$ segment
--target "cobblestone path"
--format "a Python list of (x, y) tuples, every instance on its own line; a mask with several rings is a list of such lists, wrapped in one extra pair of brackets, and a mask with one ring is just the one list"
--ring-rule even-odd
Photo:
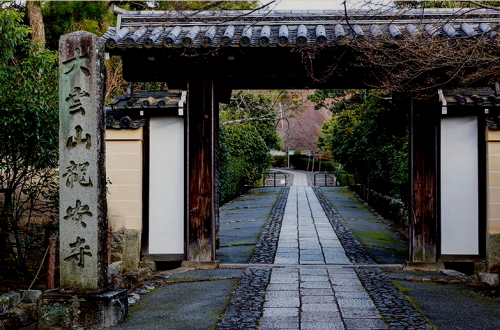
[[(307, 186), (307, 179), (305, 174), (294, 172), (293, 186), (281, 198), (286, 198), (286, 204), (278, 198), (277, 207), (271, 216), (273, 231), (280, 231), (276, 244), (258, 244), (255, 253), (261, 257), (252, 259), (245, 272), (219, 324), (218, 329), (258, 329), (262, 330), (285, 329), (291, 330), (368, 329), (431, 329), (420, 315), (392, 285), (338, 216), (325, 201), (319, 190)], [(277, 235), (265, 230), (260, 240), (276, 240)], [(267, 254), (267, 258), (261, 256)]]

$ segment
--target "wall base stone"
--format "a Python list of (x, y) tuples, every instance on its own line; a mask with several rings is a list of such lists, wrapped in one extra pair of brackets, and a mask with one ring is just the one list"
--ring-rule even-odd
[(145, 268), (149, 269), (153, 273), (157, 271), (156, 262), (155, 264), (154, 260), (144, 259), (139, 263), (140, 268)]
[(500, 273), (500, 234), (486, 234), (486, 254), (487, 272), (492, 273)]
[(479, 262), (474, 262), (474, 274), (482, 273), (487, 272), (486, 262), (485, 261), (481, 261)]
[(478, 273), (478, 277), (480, 281), (489, 285), (493, 287), (496, 287), (500, 285), (500, 278), (499, 274), (491, 273)]
[(123, 260), (124, 242), (124, 236), (123, 231), (119, 231), (117, 232), (112, 232), (111, 237), (111, 263), (117, 262)]
[(420, 270), (433, 271), (444, 270), (445, 268), (444, 263), (440, 262), (407, 262), (405, 265), (404, 269), (409, 270)]
[(117, 231), (112, 233), (111, 246), (111, 263), (122, 262), (122, 268), (125, 272), (134, 270), (139, 267), (141, 252), (141, 230), (121, 229), (123, 230)]
[(124, 271), (128, 271), (136, 269), (139, 267), (141, 246), (141, 231), (135, 230), (125, 229), (123, 237), (124, 244), (123, 251), (123, 267)]
[(118, 289), (111, 289), (96, 293), (88, 293), (62, 292), (58, 290), (51, 290), (43, 293), (38, 302), (38, 330), (56, 330), (71, 329), (75, 327), (81, 327), (95, 329), (113, 326), (124, 320), (128, 313), (128, 299), (126, 290)]

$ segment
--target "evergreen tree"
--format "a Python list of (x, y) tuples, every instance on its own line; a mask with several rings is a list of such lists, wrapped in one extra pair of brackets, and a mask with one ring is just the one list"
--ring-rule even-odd
[(324, 137), (318, 142), (321, 148), (331, 150), (333, 158), (344, 166), (345, 170), (354, 175), (357, 182), (370, 185), (370, 187), (382, 193), (407, 201), (408, 193), (408, 167), (409, 127), (407, 112), (389, 103), (387, 95), (380, 91), (366, 90), (322, 90), (314, 94), (311, 98), (321, 104), (327, 104), (334, 114), (330, 121), (325, 124), (323, 128)]
[[(14, 8), (0, 10), (0, 46), (2, 50), (0, 54), (0, 135), (0, 188), (5, 197), (0, 207), (0, 262), (4, 271), (11, 267), (23, 272), (27, 270), (34, 244), (43, 232), (37, 227), (38, 223), (33, 221), (32, 216), (41, 209), (35, 210), (39, 206), (47, 211), (46, 215), (55, 217), (57, 212), (47, 200), (54, 196), (51, 190), (55, 185), (53, 169), (57, 167), (58, 153), (58, 122), (57, 89), (58, 83), (57, 54), (42, 47), (40, 43), (30, 40), (28, 27), (22, 24), (24, 14)], [(13, 234), (15, 241), (14, 250), (8, 237)]]

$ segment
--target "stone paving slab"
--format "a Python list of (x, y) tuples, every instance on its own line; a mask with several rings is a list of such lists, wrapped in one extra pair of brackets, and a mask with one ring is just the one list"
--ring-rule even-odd
[(299, 310), (299, 307), (280, 308), (276, 307), (265, 307), (263, 310), (265, 317), (275, 319), (282, 319), (284, 320), (289, 317), (296, 317)]
[(299, 299), (299, 294), (298, 290), (288, 290), (274, 291), (270, 291), (268, 290), (266, 294), (266, 300), (286, 300)]
[(368, 295), (367, 293), (365, 297), (359, 298), (338, 298), (337, 301), (338, 304), (341, 309), (345, 307), (364, 307), (368, 308), (369, 307), (375, 307), (375, 306)]
[(377, 309), (373, 306), (374, 307), (340, 307), (342, 314), (344, 318), (380, 318), (380, 315)]
[(267, 316), (265, 312), (265, 309), (274, 307), (275, 308), (299, 308), (300, 306), (300, 302), (299, 298), (289, 299), (283, 299), (275, 298), (277, 299), (268, 298), (264, 303), (264, 316)]
[(323, 281), (325, 282), (304, 282), (300, 283), (300, 288), (309, 289), (328, 289), (332, 288), (332, 285), (327, 281)]
[(301, 330), (316, 330), (320, 329), (325, 330), (344, 330), (345, 328), (343, 324), (344, 323), (339, 322), (335, 323), (327, 322), (304, 322), (302, 323), (301, 324)]
[(281, 283), (272, 283), (268, 285), (266, 290), (269, 291), (281, 291), (298, 290), (299, 288), (299, 284), (297, 283), (285, 283), (287, 284)]
[(333, 289), (330, 288), (328, 289), (323, 288), (319, 289), (315, 288), (311, 289), (307, 288), (301, 288), (300, 291), (302, 296), (318, 296), (329, 295), (333, 295)]
[(275, 264), (291, 264), (298, 263), (298, 256), (296, 257), (287, 257), (289, 258), (281, 257), (276, 257), (275, 260)]
[(384, 322), (382, 319), (344, 319), (346, 330), (379, 330), (388, 329), (388, 327)]
[(338, 307), (334, 304), (314, 303), (308, 303), (303, 300), (302, 303), (301, 310), (304, 312), (316, 312), (314, 311), (321, 312), (327, 312), (338, 313), (339, 311)]
[(366, 292), (365, 288), (360, 284), (353, 284), (351, 285), (343, 285), (335, 286), (335, 292)]
[(329, 305), (336, 305), (336, 299), (334, 295), (326, 295), (324, 294), (320, 296), (310, 296), (302, 295), (301, 300), (302, 304), (320, 304), (329, 307)]
[(364, 291), (341, 291), (337, 290), (335, 296), (336, 294), (337, 299), (362, 299), (366, 297), (366, 292)]
[(301, 273), (301, 280), (305, 282), (312, 281), (328, 281), (329, 278), (328, 277), (325, 273), (325, 275), (305, 275)]
[(340, 313), (336, 312), (328, 311), (302, 311), (301, 314), (301, 322), (310, 322), (333, 323), (340, 323), (342, 322), (342, 318)]
[(299, 328), (299, 324), (298, 317), (294, 317), (285, 319), (278, 319), (278, 320), (271, 318), (271, 319), (267, 317), (262, 317), (260, 320), (258, 329), (261, 330), (287, 329), (297, 329)]

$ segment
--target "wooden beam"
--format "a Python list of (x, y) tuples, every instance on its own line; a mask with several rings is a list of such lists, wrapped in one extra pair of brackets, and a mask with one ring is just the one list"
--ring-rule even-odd
[[(291, 51), (284, 47), (267, 48), (265, 58), (261, 60), (256, 60), (262, 58), (262, 49), (246, 48), (244, 52), (228, 47), (217, 50), (217, 56), (205, 57), (198, 57), (180, 56), (169, 49), (161, 52), (155, 48), (148, 54), (132, 49), (118, 53), (122, 58), (124, 68), (123, 75), (124, 79), (131, 82), (150, 81), (166, 82), (170, 89), (186, 89), (186, 82), (193, 79), (201, 79), (208, 76), (215, 78), (234, 89), (262, 89), (343, 88), (367, 88), (372, 84), (376, 84), (376, 78), (364, 68), (351, 63), (349, 59), (354, 56), (349, 49), (342, 47), (320, 50), (310, 62), (304, 63), (300, 53)], [(333, 60), (343, 69), (331, 71), (331, 77), (324, 81), (325, 75), (329, 70)], [(135, 63), (142, 63), (139, 68)]]
[(410, 230), (410, 262), (417, 262), (436, 263), (438, 254), (437, 247), (438, 234), (437, 213), (437, 179), (436, 174), (437, 168), (436, 164), (437, 158), (437, 125), (439, 117), (439, 110), (433, 111), (429, 104), (417, 104), (411, 101), (411, 129), (410, 133), (411, 145), (411, 161), (410, 165), (411, 185)]
[(217, 111), (214, 92), (214, 84), (212, 79), (194, 79), (188, 81), (187, 106), (186, 118), (187, 124), (187, 202), (187, 238), (186, 257), (187, 261), (204, 262), (210, 262), (215, 261), (215, 177), (214, 173), (215, 167), (215, 127)]

